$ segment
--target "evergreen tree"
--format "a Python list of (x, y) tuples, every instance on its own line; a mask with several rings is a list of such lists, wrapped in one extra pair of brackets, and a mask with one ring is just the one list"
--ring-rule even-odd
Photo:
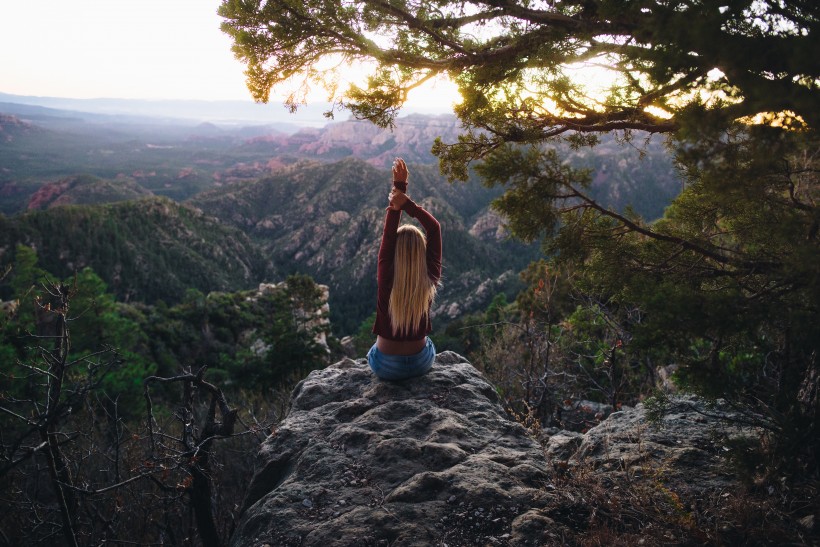
[[(457, 82), (464, 101), (457, 111), (469, 132), (461, 149), (468, 156), (485, 153), (501, 142), (532, 142), (570, 131), (611, 131), (619, 128), (667, 132), (677, 127), (688, 105), (702, 101), (705, 91), (723, 99), (713, 105), (729, 109), (734, 117), (789, 110), (813, 126), (820, 111), (816, 84), (820, 73), (817, 36), (820, 8), (809, 0), (673, 0), (568, 0), (546, 1), (504, 0), (435, 1), (399, 0), (363, 0), (342, 3), (326, 0), (251, 2), (224, 0), (218, 12), (225, 20), (221, 28), (233, 38), (235, 55), (247, 65), (248, 87), (256, 100), (267, 101), (272, 87), (291, 81), (295, 90), (288, 103), (296, 108), (312, 84), (323, 85), (336, 95), (337, 104), (349, 107), (357, 116), (390, 125), (411, 89), (442, 74)], [(376, 63), (366, 87), (337, 88), (345, 63), (325, 62), (340, 57), (346, 62)], [(608, 67), (594, 74), (612, 82), (598, 97), (572, 75), (583, 64)]]
[(727, 398), (758, 416), (754, 420), (774, 435), (771, 446), (789, 465), (814, 467), (820, 450), (817, 394), (818, 354), (820, 350), (820, 247), (816, 238), (820, 215), (815, 204), (820, 196), (817, 157), (820, 147), (817, 136), (762, 128), (740, 128), (732, 132), (702, 133), (699, 139), (678, 148), (678, 161), (688, 185), (668, 209), (664, 218), (650, 226), (641, 224), (631, 231), (614, 218), (577, 211), (562, 216), (581, 251), (567, 259), (583, 264), (583, 284), (600, 291), (616, 304), (636, 303), (642, 311), (642, 321), (633, 327), (633, 343), (646, 349), (662, 350), (682, 366), (679, 377), (687, 385), (709, 396)]
[[(432, 148), (449, 179), (466, 179), (472, 163), (488, 185), (506, 186), (506, 193), (495, 202), (514, 235), (530, 241), (544, 238), (549, 259), (578, 273), (577, 286), (607, 306), (638, 309), (631, 342), (680, 360), (684, 367), (681, 377), (701, 392), (726, 397), (757, 417), (756, 422), (770, 432), (775, 455), (792, 457), (794, 467), (816, 467), (820, 435), (818, 380), (820, 278), (818, 248), (818, 172), (820, 83), (820, 6), (807, 0), (646, 0), (466, 1), (364, 0), (342, 4), (323, 0), (253, 3), (225, 0), (220, 9), (224, 31), (233, 37), (235, 55), (247, 65), (248, 87), (257, 100), (267, 101), (271, 88), (293, 79), (305, 89), (311, 84), (327, 84), (338, 105), (380, 125), (390, 126), (411, 89), (441, 74), (457, 82), (463, 101), (455, 110), (465, 130), (455, 143), (436, 142)], [(612, 211), (590, 196), (591, 170), (567, 164), (553, 145), (561, 137), (577, 148), (596, 145), (598, 133), (614, 131), (625, 143), (667, 133), (685, 188), (660, 221), (649, 223), (633, 212)], [(342, 63), (325, 63), (330, 56), (377, 64), (365, 87), (335, 88)], [(288, 102), (295, 108), (305, 96), (294, 93)]]

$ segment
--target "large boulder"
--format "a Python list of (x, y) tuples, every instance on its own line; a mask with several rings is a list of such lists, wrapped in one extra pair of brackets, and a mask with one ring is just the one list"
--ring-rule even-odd
[(365, 360), (345, 360), (322, 370), (313, 372), (293, 390), (291, 412), (261, 447), (254, 477), (245, 502), (243, 515), (230, 543), (235, 546), (322, 546), (540, 545), (553, 543), (552, 522), (542, 510), (548, 498), (546, 464), (542, 447), (504, 412), (494, 388), (463, 358), (449, 351), (439, 355), (431, 372), (423, 377), (397, 382), (380, 381), (370, 371)]
[[(555, 494), (545, 512), (553, 521), (553, 530), (567, 530), (565, 545), (751, 545), (778, 544), (785, 529), (772, 526), (749, 529), (750, 523), (777, 507), (778, 501), (762, 492), (753, 498), (742, 485), (735, 466), (726, 458), (745, 437), (754, 443), (761, 432), (752, 416), (738, 412), (725, 403), (711, 403), (691, 395), (679, 395), (668, 399), (664, 413), (640, 403), (636, 407), (616, 412), (585, 433), (554, 431), (546, 435), (545, 450), (555, 488), (546, 487)], [(802, 526), (807, 530), (798, 530), (795, 524), (784, 524), (789, 535), (799, 537), (813, 526), (813, 522)]]
[(664, 484), (677, 487), (679, 493), (694, 491), (701, 494), (709, 490), (717, 490), (736, 485), (737, 481), (723, 456), (727, 454), (733, 439), (760, 436), (760, 429), (749, 424), (751, 418), (734, 410), (720, 401), (711, 403), (692, 395), (680, 395), (668, 400), (667, 408), (653, 420), (644, 404), (611, 414), (606, 420), (582, 435), (563, 431), (550, 437), (546, 443), (545, 450), (553, 464), (562, 460), (573, 466), (582, 465), (596, 470), (599, 475), (608, 475), (614, 479), (627, 478), (632, 480), (645, 477), (656, 481), (661, 473)]

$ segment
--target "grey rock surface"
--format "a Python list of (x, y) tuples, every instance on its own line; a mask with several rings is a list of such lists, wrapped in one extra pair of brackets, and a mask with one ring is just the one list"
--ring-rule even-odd
[[(636, 496), (674, 496), (682, 508), (693, 507), (703, 499), (723, 499), (739, 484), (723, 458), (730, 438), (758, 434), (754, 428), (741, 425), (746, 417), (690, 396), (676, 396), (659, 422), (652, 422), (644, 405), (615, 412), (585, 433), (562, 430), (542, 430), (539, 443), (504, 411), (493, 387), (462, 356), (444, 351), (428, 376), (397, 382), (383, 382), (372, 375), (364, 359), (348, 359), (311, 374), (294, 389), (289, 415), (262, 445), (241, 519), (230, 543), (235, 546), (321, 546), (325, 547), (416, 546), (460, 547), (497, 545), (510, 547), (588, 544), (586, 533), (610, 513), (612, 499), (627, 504)], [(640, 538), (640, 528), (615, 521), (608, 524)]]
[(720, 404), (711, 404), (692, 395), (681, 395), (670, 399), (667, 411), (656, 421), (650, 420), (647, 408), (642, 404), (626, 410), (612, 413), (608, 418), (582, 435), (564, 431), (551, 435), (545, 444), (545, 452), (552, 463), (563, 461), (572, 466), (585, 466), (613, 479), (636, 479), (661, 480), (681, 495), (696, 491), (701, 494), (709, 490), (720, 490), (736, 484), (736, 479), (723, 457), (728, 453), (730, 439), (760, 435), (759, 429), (744, 424), (748, 418)]
[(365, 361), (348, 359), (311, 374), (294, 389), (290, 414), (264, 443), (258, 456), (257, 469), (246, 499), (243, 515), (230, 543), (235, 546), (321, 545), (325, 546), (548, 545), (552, 521), (542, 509), (548, 502), (546, 463), (542, 447), (505, 413), (492, 386), (463, 358), (449, 351), (438, 355), (432, 371), (423, 377), (397, 382), (384, 382), (373, 376)]

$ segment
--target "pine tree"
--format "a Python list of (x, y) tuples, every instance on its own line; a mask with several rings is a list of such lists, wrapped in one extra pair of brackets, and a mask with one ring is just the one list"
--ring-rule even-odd
[[(705, 394), (727, 397), (758, 417), (779, 457), (791, 456), (795, 468), (816, 466), (820, 435), (818, 379), (820, 277), (818, 239), (820, 185), (818, 179), (820, 92), (820, 6), (808, 0), (568, 0), (544, 1), (506, 0), (466, 1), (364, 0), (342, 3), (319, 0), (254, 3), (224, 0), (220, 12), (238, 58), (247, 65), (248, 87), (256, 100), (268, 101), (272, 87), (292, 81), (303, 91), (316, 84), (328, 86), (337, 106), (383, 126), (391, 126), (410, 90), (437, 76), (447, 76), (457, 84), (463, 101), (454, 109), (465, 130), (455, 143), (435, 142), (432, 149), (450, 180), (466, 179), (472, 166), (488, 185), (507, 188), (495, 204), (514, 235), (529, 241), (543, 239), (548, 258), (578, 272), (577, 286), (602, 298), (605, 304), (637, 306), (643, 319), (634, 325), (633, 344), (656, 345), (686, 365), (680, 377)], [(596, 146), (598, 134), (612, 132), (640, 152), (640, 140), (665, 133), (685, 187), (661, 220), (650, 224), (633, 212), (609, 209), (590, 196), (591, 170), (568, 165), (554, 147), (560, 137), (576, 148)], [(366, 85), (338, 89), (339, 74), (351, 61), (376, 64)], [(295, 92), (287, 103), (295, 109), (306, 96)], [(599, 79), (591, 83), (578, 75)]]

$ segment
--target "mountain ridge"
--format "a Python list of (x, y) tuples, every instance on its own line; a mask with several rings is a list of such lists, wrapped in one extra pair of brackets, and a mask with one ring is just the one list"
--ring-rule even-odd
[[(331, 312), (334, 324), (347, 333), (355, 331), (361, 321), (372, 312), (374, 304), (376, 259), (390, 187), (390, 173), (359, 159), (352, 158), (335, 163), (302, 162), (253, 183), (244, 183), (203, 193), (185, 203), (243, 231), (270, 256), (281, 271), (307, 273), (331, 289)], [(487, 223), (487, 205), (500, 191), (475, 184), (448, 184), (429, 166), (412, 167), (408, 195), (435, 214), (443, 226), (445, 280), (434, 314), (447, 321), (466, 309), (476, 309), (486, 304), (498, 292), (507, 292), (517, 283), (515, 274), (537, 255), (537, 247), (496, 238), (500, 223), (483, 239), (469, 233), (476, 222)]]
[(36, 191), (30, 198), (26, 208), (28, 210), (51, 208), (62, 205), (79, 205), (112, 203), (143, 198), (153, 195), (150, 191), (146, 190), (132, 179), (123, 177), (110, 181), (87, 175), (80, 175), (72, 177), (68, 177), (53, 183), (46, 184)]
[(86, 266), (91, 267), (109, 286), (119, 300), (180, 302), (188, 288), (195, 288), (203, 292), (248, 289), (258, 284), (260, 279), (273, 279), (278, 277), (272, 265), (242, 231), (225, 225), (191, 208), (162, 197), (150, 197), (145, 199), (99, 205), (64, 205), (41, 211), (37, 210), (12, 217), (0, 216), (0, 261), (8, 265), (13, 259), (15, 245), (22, 244), (36, 249), (41, 267), (65, 279)]
[[(179, 241), (190, 242), (199, 228), (211, 234), (198, 239), (245, 252), (236, 264), (269, 264), (248, 269), (230, 283), (207, 263), (198, 268), (205, 273), (191, 285), (201, 291), (245, 289), (276, 274), (307, 273), (331, 288), (331, 312), (336, 329), (345, 334), (358, 332), (361, 322), (372, 312), (375, 289), (375, 259), (390, 180), (389, 165), (400, 154), (411, 166), (411, 196), (437, 215), (444, 225), (444, 284), (433, 312), (443, 322), (482, 308), (500, 291), (512, 297), (519, 284), (516, 274), (538, 255), (538, 248), (507, 240), (502, 219), (488, 207), (505, 188), (486, 188), (475, 180), (450, 185), (439, 172), (429, 148), (435, 136), (454, 142), (460, 129), (454, 116), (414, 116), (400, 118), (392, 131), (354, 120), (333, 122), (321, 128), (304, 128), (293, 134), (283, 134), (269, 127), (224, 127), (208, 122), (156, 133), (156, 128), (111, 127), (79, 122), (80, 138), (65, 129), (53, 130), (31, 124), (31, 131), (43, 131), (38, 135), (26, 134), (0, 151), (0, 212), (82, 203), (95, 204), (152, 195), (168, 197), (200, 211), (228, 230), (221, 232), (203, 224)], [(658, 215), (679, 186), (665, 152), (657, 141), (647, 142), (643, 161), (631, 160), (634, 150), (610, 139), (595, 148), (574, 150), (570, 161), (595, 166), (590, 190), (605, 203), (641, 201), (639, 212), (651, 218)], [(99, 272), (121, 298), (178, 298), (182, 283), (171, 271), (156, 275), (172, 288), (151, 287), (143, 277), (134, 282), (138, 296), (119, 288), (115, 274)], [(160, 216), (144, 222), (158, 234), (180, 231), (177, 220)], [(190, 269), (205, 256), (218, 256), (220, 249), (188, 255), (175, 243), (167, 243)], [(101, 255), (97, 250), (82, 250), (64, 241), (58, 256), (70, 254)], [(110, 268), (114, 263), (99, 257), (79, 262)], [(136, 245), (152, 249), (160, 245), (139, 234)], [(242, 244), (230, 243), (229, 228), (242, 232)], [(161, 252), (151, 254), (172, 271), (177, 265), (165, 263)], [(67, 272), (68, 260), (61, 266), (53, 263), (51, 270)], [(77, 242), (89, 240), (85, 235), (74, 235)], [(151, 224), (168, 221), (169, 227)], [(123, 256), (140, 255), (129, 250)]]

